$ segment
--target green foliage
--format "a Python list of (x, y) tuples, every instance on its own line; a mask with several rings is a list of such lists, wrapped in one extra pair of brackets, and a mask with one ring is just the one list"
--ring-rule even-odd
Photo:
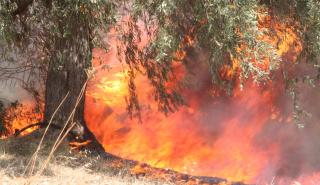
[(307, 12), (306, 23), (305, 21), (304, 25), (306, 28), (305, 36), (306, 38), (306, 42), (305, 47), (306, 45), (306, 51), (307, 51), (309, 55), (309, 59), (317, 60), (318, 59), (317, 64), (319, 64), (319, 59), (316, 57), (319, 57), (320, 55), (320, 6), (320, 2), (315, 0), (311, 0), (307, 1)]
[[(89, 33), (87, 39), (93, 47), (108, 48), (101, 37), (101, 32), (108, 32), (109, 26), (115, 26), (117, 15), (128, 13), (130, 17), (126, 24), (117, 28), (122, 35), (122, 44), (119, 48), (119, 55), (130, 68), (128, 84), (130, 95), (127, 99), (129, 113), (140, 109), (134, 79), (139, 72), (147, 76), (154, 89), (155, 100), (159, 102), (159, 110), (167, 113), (173, 111), (185, 102), (179, 94), (179, 86), (169, 90), (166, 85), (174, 79), (172, 63), (177, 60), (176, 55), (177, 51), (186, 51), (184, 40), (187, 36), (194, 40), (192, 47), (200, 48), (208, 52), (209, 57), (208, 64), (213, 83), (230, 90), (230, 81), (221, 78), (219, 71), (223, 65), (232, 66), (231, 58), (240, 61), (240, 80), (243, 81), (252, 77), (256, 82), (269, 78), (271, 72), (279, 67), (280, 57), (275, 53), (276, 49), (267, 42), (257, 39), (265, 30), (259, 28), (257, 16), (268, 13), (262, 10), (271, 10), (274, 16), (291, 16), (301, 23), (302, 29), (298, 31), (304, 39), (305, 55), (318, 66), (320, 47), (320, 3), (316, 0), (265, 0), (259, 1), (251, 0), (133, 0), (127, 3), (105, 0), (76, 0), (72, 1), (62, 0), (31, 1), (23, 15), (13, 13), (21, 6), (20, 1), (12, 0), (0, 0), (0, 38), (26, 50), (30, 44), (36, 47), (37, 53), (43, 53), (43, 62), (49, 62), (53, 54), (57, 56), (56, 65), (61, 67), (66, 59), (65, 51), (57, 49), (62, 43), (68, 43), (78, 39), (75, 35), (79, 25), (83, 25)], [(262, 70), (249, 62), (253, 59), (260, 62), (262, 58), (268, 58), (271, 64), (269, 70)], [(143, 32), (147, 32), (148, 45), (143, 48), (139, 47)], [(88, 53), (86, 61), (90, 62), (92, 53)], [(141, 20), (144, 27), (142, 31)], [(244, 45), (245, 49), (239, 51)], [(320, 78), (320, 69), (318, 77)]]
[[(90, 39), (95, 46), (103, 47), (103, 43), (100, 37), (99, 32), (103, 31), (108, 32), (109, 26), (115, 22), (115, 10), (113, 2), (105, 0), (86, 0), (64, 1), (57, 0), (35, 1), (30, 1), (29, 4), (22, 4), (23, 1), (9, 0), (0, 0), (0, 32), (1, 40), (4, 40), (13, 45), (22, 49), (27, 48), (32, 43), (34, 47), (38, 48), (38, 52), (45, 52), (49, 58), (55, 48), (53, 47), (58, 38), (65, 39), (72, 38), (74, 34), (76, 25), (83, 24), (90, 33)], [(21, 6), (25, 6), (26, 11), (22, 12), (16, 13)], [(60, 59), (63, 63), (63, 58)]]
[[(261, 41), (257, 42), (257, 37), (262, 34), (263, 30), (258, 29), (258, 2), (253, 0), (243, 1), (239, 0), (233, 1), (221, 1), (217, 0), (195, 1), (186, 0), (172, 1), (168, 0), (156, 1), (141, 1), (137, 0), (135, 3), (135, 15), (145, 16), (145, 13), (152, 18), (146, 19), (145, 24), (150, 24), (151, 19), (156, 19), (157, 30), (155, 42), (150, 45), (151, 50), (155, 53), (155, 61), (172, 61), (173, 53), (177, 51), (182, 38), (192, 29), (196, 29), (195, 34), (198, 43), (196, 44), (200, 47), (209, 49), (210, 55), (210, 70), (214, 82), (221, 83), (218, 72), (222, 65), (227, 64), (226, 55), (239, 59), (243, 68), (241, 77), (248, 78), (251, 74), (258, 79), (266, 76), (265, 72), (261, 71), (253, 66), (248, 62), (253, 56), (258, 59), (265, 57), (270, 57), (272, 62), (279, 62), (279, 57), (276, 56), (275, 51), (268, 43)], [(239, 53), (236, 49), (242, 44), (247, 44), (247, 51)], [(278, 65), (270, 65), (275, 68)]]
[[(123, 37), (123, 42), (126, 47), (124, 53), (126, 63), (130, 66), (131, 74), (135, 74), (136, 70), (145, 72), (154, 88), (155, 100), (159, 102), (159, 109), (166, 113), (173, 111), (179, 106), (183, 104), (183, 99), (179, 96), (178, 89), (170, 89), (166, 88), (166, 83), (173, 81), (172, 64), (175, 59), (175, 53), (179, 51), (184, 51), (183, 40), (187, 35), (195, 40), (195, 45), (192, 47), (198, 47), (208, 51), (210, 56), (208, 63), (213, 82), (226, 88), (230, 88), (230, 82), (220, 78), (219, 71), (223, 65), (232, 65), (229, 58), (234, 58), (240, 61), (241, 74), (240, 75), (241, 80), (252, 77), (257, 81), (268, 78), (271, 71), (277, 68), (281, 57), (276, 55), (275, 49), (269, 44), (263, 41), (258, 41), (256, 37), (261, 36), (264, 30), (258, 28), (258, 15), (263, 13), (258, 11), (260, 6), (256, 0), (249, 0), (245, 1), (241, 0), (228, 1), (212, 0), (157, 0), (153, 1), (135, 0), (133, 3), (132, 24), (136, 24)], [(149, 37), (149, 45), (145, 48), (141, 50), (138, 46), (137, 42), (141, 39), (138, 23), (140, 20), (144, 20), (145, 29)], [(262, 58), (270, 58), (271, 68), (267, 71), (261, 70), (250, 62), (253, 58), (258, 61)], [(130, 80), (131, 95), (135, 96), (135, 87), (133, 79)], [(236, 49), (243, 45), (246, 45), (246, 49), (240, 52)], [(128, 101), (138, 104), (137, 98), (134, 98), (135, 101)], [(138, 107), (131, 104), (131, 108)], [(135, 67), (138, 64), (142, 69)]]
[(14, 33), (14, 31), (12, 25), (12, 19), (11, 12), (15, 9), (17, 8), (15, 3), (10, 3), (6, 1), (0, 1), (0, 41), (5, 39), (7, 40), (11, 40), (13, 37), (14, 36), (9, 33)]
[[(73, 1), (52, 1), (51, 7), (51, 13), (50, 18), (54, 21), (51, 28), (54, 32), (53, 31), (55, 37), (65, 38), (68, 37), (72, 37), (74, 29), (72, 24), (64, 24), (67, 23), (77, 22), (77, 24), (81, 23), (88, 26), (88, 28), (92, 35), (92, 37), (96, 37), (99, 36), (99, 31), (107, 32), (109, 30), (109, 26), (115, 22), (115, 9), (114, 5), (111, 1), (101, 0), (90, 0), (92, 1), (84, 0), (77, 0)], [(96, 44), (101, 44), (101, 39), (93, 38)]]
[[(319, 44), (320, 33), (319, 22), (320, 16), (319, 1), (313, 0), (296, 0), (292, 1), (288, 0), (267, 1), (243, 0), (229, 0), (225, 1), (215, 0), (135, 0), (133, 3), (132, 15), (136, 24), (142, 20), (148, 33), (150, 43), (146, 48), (141, 51), (136, 42), (140, 41), (139, 34), (139, 26), (135, 25), (123, 38), (127, 50), (131, 57), (125, 57), (127, 64), (135, 66), (137, 62), (144, 68), (134, 71), (136, 67), (131, 68), (133, 74), (140, 71), (145, 71), (155, 89), (156, 100), (166, 103), (160, 105), (160, 109), (166, 113), (172, 111), (176, 107), (184, 103), (178, 94), (176, 94), (177, 90), (170, 90), (164, 85), (173, 79), (170, 76), (172, 72), (172, 64), (175, 58), (175, 53), (185, 49), (181, 44), (186, 35), (192, 37), (195, 41), (194, 48), (201, 48), (209, 52), (210, 57), (208, 61), (210, 74), (214, 83), (225, 88), (229, 91), (232, 91), (230, 81), (220, 78), (219, 70), (225, 65), (232, 65), (230, 59), (237, 59), (240, 63), (240, 80), (243, 81), (249, 78), (253, 78), (257, 82), (270, 78), (271, 72), (279, 67), (281, 62), (281, 56), (277, 55), (275, 47), (264, 41), (258, 39), (266, 30), (259, 28), (257, 17), (267, 13), (279, 18), (292, 17), (301, 23), (301, 30), (296, 31), (302, 35), (305, 49), (304, 52), (308, 60), (314, 60), (317, 67), (318, 65), (320, 51)], [(258, 62), (267, 58), (270, 62), (270, 69), (264, 70), (252, 64), (252, 59)], [(297, 118), (304, 111), (300, 109), (297, 103), (297, 98), (293, 98), (295, 103), (294, 107)], [(130, 79), (131, 95), (136, 96), (135, 91), (134, 81)], [(288, 90), (292, 93), (296, 93), (296, 87), (288, 85)], [(239, 50), (237, 49), (245, 45), (245, 49)], [(289, 78), (288, 83), (293, 80)], [(263, 10), (269, 11), (271, 12), (263, 12)], [(134, 102), (138, 102), (136, 97)], [(320, 77), (320, 69), (318, 77)], [(131, 108), (139, 106), (131, 106)]]
[[(172, 63), (173, 57), (172, 52), (176, 51), (171, 48), (175, 43), (175, 37), (171, 37), (169, 33), (163, 32), (160, 37), (157, 37), (151, 46), (143, 49), (139, 46), (141, 39), (141, 31), (134, 19), (129, 19), (128, 24), (127, 31), (123, 33), (122, 41), (118, 49), (120, 58), (124, 60), (129, 67), (129, 98), (127, 96), (128, 110), (131, 114), (135, 113), (136, 116), (140, 117), (140, 105), (136, 91), (136, 87), (134, 80), (138, 72), (142, 72), (149, 79), (150, 83), (154, 88), (154, 98), (158, 103), (158, 109), (166, 114), (175, 111), (178, 107), (184, 103), (178, 92), (178, 89), (169, 89), (166, 85), (172, 78)], [(156, 51), (160, 50), (162, 52), (158, 55)]]

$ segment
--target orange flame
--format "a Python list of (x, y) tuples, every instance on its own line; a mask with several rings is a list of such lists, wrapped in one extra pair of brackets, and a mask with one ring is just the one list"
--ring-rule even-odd
[[(257, 40), (266, 42), (276, 49), (276, 54), (286, 60), (284, 61), (296, 62), (298, 57), (301, 52), (303, 48), (301, 40), (298, 35), (295, 31), (299, 27), (299, 23), (295, 22), (288, 18), (281, 22), (276, 20), (269, 15), (260, 14), (259, 19), (259, 29), (264, 29), (264, 34), (258, 37)], [(240, 59), (232, 57), (231, 65), (224, 65), (220, 71), (221, 75), (224, 79), (231, 80), (234, 76), (238, 76), (240, 71)], [(260, 70), (267, 72), (271, 67), (270, 59), (266, 57), (258, 60), (253, 56), (250, 57), (253, 59), (249, 62)], [(247, 45), (241, 44), (237, 49), (238, 53), (247, 51)], [(247, 55), (253, 55), (248, 53), (247, 53)]]
[[(100, 51), (96, 50), (95, 55), (105, 60), (108, 65), (112, 66), (110, 70), (99, 71), (88, 87), (86, 97), (86, 106), (85, 115), (88, 125), (108, 152), (119, 156), (144, 162), (156, 167), (173, 169), (178, 171), (196, 175), (217, 176), (227, 178), (234, 181), (255, 182), (263, 176), (267, 176), (272, 165), (276, 165), (279, 159), (279, 149), (277, 143), (269, 143), (259, 147), (256, 136), (263, 133), (266, 124), (275, 124), (275, 122), (291, 122), (291, 116), (281, 115), (275, 104), (277, 97), (284, 92), (276, 82), (261, 87), (249, 81), (243, 91), (237, 86), (232, 97), (220, 97), (212, 96), (212, 89), (207, 87), (211, 85), (200, 80), (195, 82), (196, 88), (184, 90), (182, 93), (188, 101), (188, 106), (180, 108), (177, 112), (166, 117), (157, 111), (157, 104), (153, 102), (152, 88), (143, 76), (137, 76), (137, 89), (142, 105), (142, 124), (135, 120), (131, 120), (126, 111), (125, 97), (128, 92), (126, 78), (126, 69), (118, 64), (115, 47), (109, 53), (102, 56)], [(295, 62), (302, 49), (301, 41), (292, 26), (274, 20), (271, 22), (268, 16), (265, 20), (261, 21), (261, 25), (269, 30), (261, 39), (266, 40), (276, 47), (278, 53), (286, 60)], [(225, 69), (227, 77), (232, 75), (238, 70), (237, 60), (233, 60), (233, 67)], [(269, 61), (267, 60), (259, 68), (268, 69)], [(184, 66), (178, 66), (179, 70), (184, 76), (188, 75), (186, 71), (182, 70)], [(178, 51), (177, 56), (182, 59), (187, 54)], [(276, 34), (270, 34), (272, 28)], [(139, 167), (133, 170), (142, 171)]]
[[(13, 135), (18, 131), (25, 128), (30, 125), (37, 123), (38, 123), (43, 119), (43, 115), (41, 110), (35, 110), (34, 105), (31, 103), (26, 103), (26, 101), (23, 105), (18, 103), (17, 105), (8, 107), (5, 111), (4, 121), (4, 125), (7, 132), (2, 138)], [(26, 135), (30, 133), (38, 128), (36, 125), (35, 127), (31, 127), (25, 130), (21, 133), (19, 135), (21, 136)]]

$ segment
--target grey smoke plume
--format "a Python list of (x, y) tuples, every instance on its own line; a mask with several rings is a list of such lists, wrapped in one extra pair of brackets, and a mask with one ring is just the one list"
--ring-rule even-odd
[(43, 92), (44, 84), (44, 75), (46, 70), (44, 64), (41, 60), (41, 56), (37, 54), (36, 49), (32, 44), (26, 48), (22, 49), (18, 48), (9, 48), (4, 44), (0, 42), (0, 101), (7, 103), (15, 101), (30, 103), (34, 103), (35, 97), (35, 92), (39, 92), (39, 96)]

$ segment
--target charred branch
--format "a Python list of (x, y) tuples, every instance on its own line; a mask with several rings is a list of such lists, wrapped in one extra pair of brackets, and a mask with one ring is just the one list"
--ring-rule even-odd
[(43, 123), (41, 122), (37, 123), (35, 123), (27, 126), (19, 130), (16, 130), (14, 136), (17, 137), (18, 136), (25, 131), (30, 128), (37, 127), (38, 127)]
[[(39, 122), (37, 123), (31, 124), (19, 130), (16, 130), (14, 134), (15, 138), (16, 137), (20, 135), (25, 131), (28, 129), (35, 127), (39, 127), (43, 128), (47, 126), (49, 126), (43, 122)], [(64, 129), (60, 126), (55, 124), (51, 124), (50, 127), (53, 129), (57, 130), (61, 130)], [(70, 133), (71, 135), (74, 133)]]

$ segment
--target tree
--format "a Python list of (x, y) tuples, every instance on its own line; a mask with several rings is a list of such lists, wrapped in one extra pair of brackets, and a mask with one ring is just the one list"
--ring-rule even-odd
[[(83, 94), (88, 77), (86, 73), (91, 68), (91, 54), (95, 36), (98, 36), (98, 31), (107, 30), (108, 25), (113, 21), (113, 4), (108, 1), (64, 1), (50, 0), (44, 1), (22, 0), (3, 0), (0, 2), (1, 24), (0, 31), (2, 38), (6, 41), (8, 49), (19, 48), (22, 54), (28, 54), (31, 48), (41, 55), (36, 62), (44, 64), (47, 69), (46, 73), (45, 88), (45, 106), (44, 118), (42, 126), (49, 124), (51, 117), (54, 124), (62, 129), (64, 122), (75, 123), (81, 128), (77, 130), (77, 135), (81, 140), (90, 139), (95, 140), (94, 137), (85, 125), (83, 116), (84, 106), (84, 98)], [(54, 113), (65, 96), (65, 101), (55, 114)]]
[[(179, 52), (183, 54), (187, 53), (190, 47), (204, 49), (209, 55), (208, 63), (213, 82), (231, 91), (232, 81), (221, 78), (220, 71), (222, 65), (232, 67), (231, 59), (239, 61), (240, 77), (241, 82), (251, 77), (257, 81), (270, 78), (270, 72), (278, 67), (281, 59), (276, 53), (276, 49), (268, 43), (258, 39), (264, 30), (259, 28), (259, 16), (272, 12), (273, 16), (294, 16), (297, 21), (301, 22), (301, 32), (305, 42), (305, 56), (312, 58), (317, 62), (317, 54), (320, 49), (319, 13), (320, 7), (319, 2), (315, 0), (297, 0), (293, 1), (283, 0), (279, 1), (233, 0), (222, 1), (218, 0), (137, 0), (116, 2), (104, 0), (77, 0), (73, 1), (59, 0), (46, 0), (42, 1), (24, 0), (0, 0), (0, 33), (8, 48), (19, 48), (26, 51), (32, 46), (41, 56), (37, 62), (44, 63), (47, 68), (46, 80), (44, 125), (48, 123), (62, 99), (68, 95), (67, 99), (55, 116), (54, 123), (60, 125), (68, 120), (68, 115), (72, 115), (72, 122), (77, 122), (85, 128), (81, 135), (85, 139), (94, 137), (85, 125), (83, 117), (84, 105), (84, 97), (82, 96), (88, 77), (86, 72), (90, 67), (92, 48), (105, 46), (101, 41), (99, 33), (103, 31), (107, 32), (110, 25), (117, 27), (122, 36), (122, 44), (119, 48), (119, 56), (129, 67), (129, 87), (128, 108), (129, 112), (139, 114), (140, 107), (135, 89), (134, 78), (139, 71), (147, 76), (154, 88), (155, 99), (159, 104), (159, 110), (165, 113), (172, 112), (183, 104), (183, 99), (179, 94), (179, 89), (168, 89), (166, 85), (174, 76), (172, 68), (174, 61), (179, 61)], [(115, 24), (114, 16), (124, 11), (130, 15), (125, 28)], [(271, 64), (269, 69), (263, 70), (249, 62), (253, 59), (258, 60), (267, 57)], [(148, 33), (149, 44), (143, 48), (139, 47), (142, 31), (139, 22), (144, 21), (144, 31)], [(239, 51), (240, 47), (246, 48)], [(284, 12), (279, 10), (289, 10)]]
[[(230, 0), (226, 1), (214, 0), (199, 0), (195, 1), (187, 0), (161, 0), (151, 1), (135, 0), (132, 12), (133, 22), (142, 19), (148, 31), (156, 33), (149, 34), (151, 42), (143, 51), (139, 51), (136, 42), (140, 38), (138, 33), (135, 40), (128, 34), (124, 37), (125, 47), (124, 52), (126, 56), (125, 60), (130, 66), (132, 77), (131, 92), (133, 99), (130, 108), (139, 110), (138, 101), (135, 93), (134, 74), (140, 71), (136, 66), (142, 66), (155, 89), (156, 100), (160, 102), (160, 110), (168, 112), (174, 109), (176, 104), (182, 104), (175, 91), (167, 91), (165, 84), (171, 80), (169, 76), (172, 71), (172, 64), (176, 59), (176, 52), (187, 52), (189, 46), (185, 42), (186, 36), (194, 41), (193, 48), (200, 48), (208, 53), (209, 57), (208, 62), (213, 84), (224, 87), (227, 91), (232, 92), (233, 79), (240, 80), (240, 83), (251, 77), (257, 82), (272, 78), (271, 72), (280, 67), (282, 57), (277, 55), (275, 46), (259, 38), (265, 30), (259, 26), (259, 18), (267, 15), (276, 20), (288, 24), (299, 23), (299, 27), (296, 28), (303, 43), (304, 49), (298, 62), (306, 61), (319, 71), (315, 77), (310, 74), (301, 78), (295, 75), (287, 79), (288, 89), (293, 95), (295, 114), (299, 114), (303, 111), (298, 107), (296, 85), (297, 81), (307, 81), (311, 83), (320, 79), (319, 73), (320, 29), (320, 2), (313, 0), (297, 0), (293, 1), (283, 0), (276, 1), (270, 0)], [(227, 79), (221, 78), (219, 70), (224, 66), (234, 67), (234, 63), (230, 61), (239, 61), (238, 73), (233, 73), (234, 77)], [(258, 61), (266, 58), (270, 61), (270, 68), (264, 70), (253, 64), (252, 60)], [(139, 61), (141, 65), (134, 65)], [(136, 30), (134, 25), (131, 30)]]

